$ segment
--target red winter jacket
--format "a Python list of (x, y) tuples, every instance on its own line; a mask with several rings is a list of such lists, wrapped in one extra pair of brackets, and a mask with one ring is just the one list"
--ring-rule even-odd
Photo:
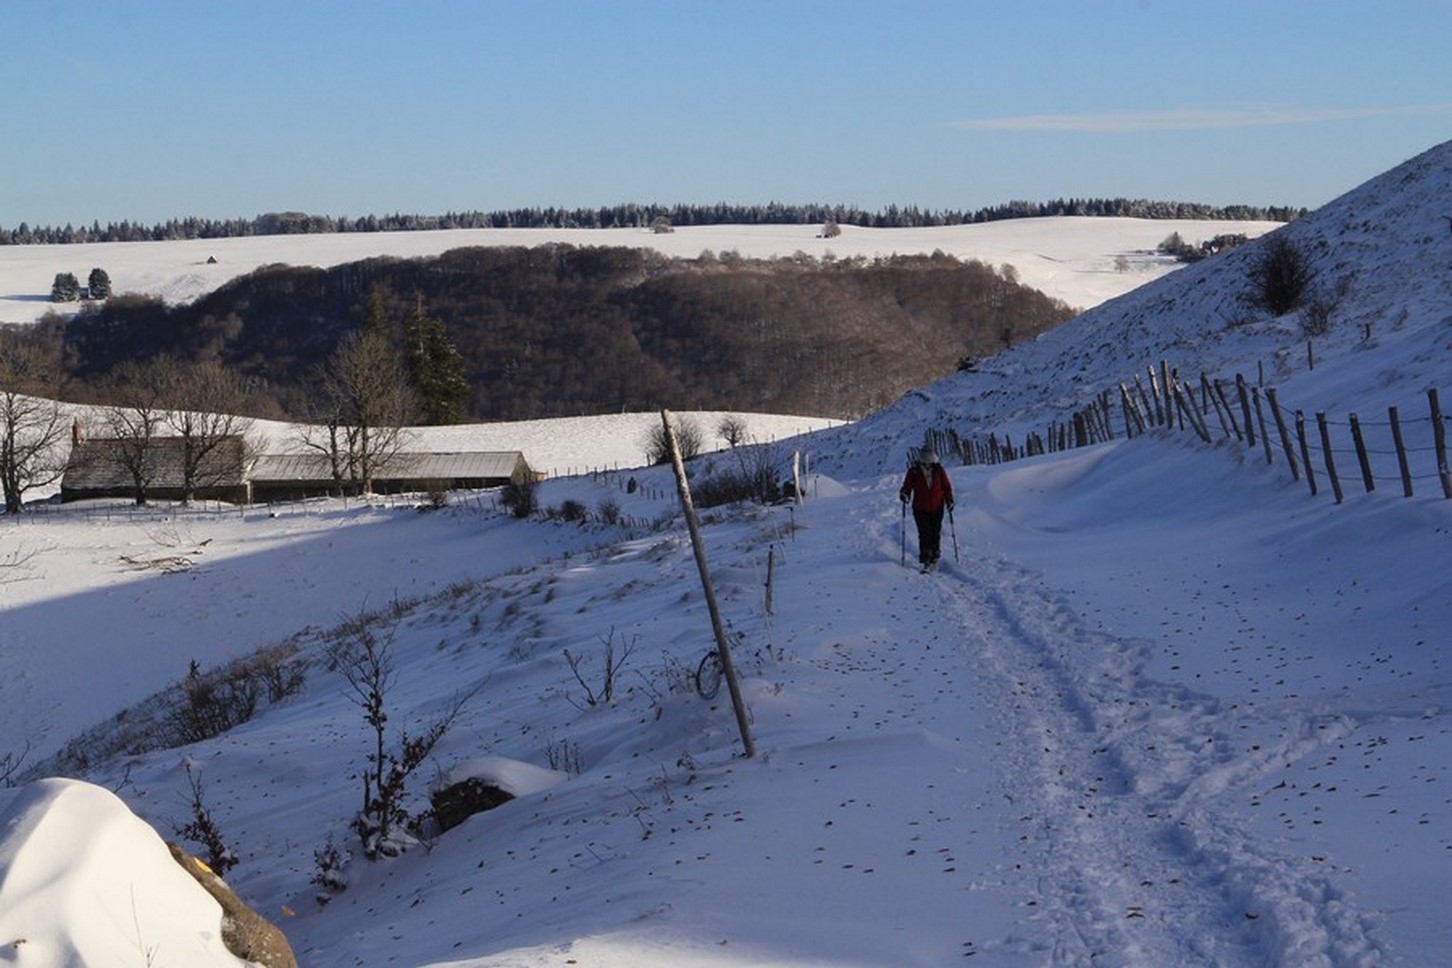
[(952, 485), (943, 467), (939, 464), (934, 464), (927, 468), (927, 474), (920, 465), (914, 464), (907, 472), (900, 490), (900, 498), (906, 500), (910, 494), (913, 499), (912, 505), (914, 511), (934, 511), (941, 512), (945, 507), (951, 507), (954, 502)]

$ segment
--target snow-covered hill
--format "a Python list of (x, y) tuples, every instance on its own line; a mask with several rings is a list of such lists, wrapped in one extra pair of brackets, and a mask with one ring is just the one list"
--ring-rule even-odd
[(1244, 376), (1278, 387), (1284, 402), (1313, 410), (1383, 412), (1388, 405), (1412, 406), (1443, 366), (1452, 332), (1452, 225), (1445, 216), (1450, 148), (1442, 144), (1353, 190), (1279, 231), (1303, 255), (1314, 276), (1311, 290), (1330, 306), (1330, 332), (1313, 340), (1314, 370), (1302, 329), (1303, 310), (1275, 319), (1246, 305), (1249, 269), (1263, 252), (1263, 244), (1247, 246), (1184, 268), (1083, 313), (1068, 324), (986, 362), (979, 374), (951, 378), (926, 392), (935, 399), (925, 410), (921, 395), (911, 396), (898, 405), (926, 419), (973, 429), (1021, 431), (1064, 416), (1099, 392), (1166, 360), (1195, 382), (1201, 373), (1222, 377)]
[(635, 229), (503, 229), (275, 236), (137, 243), (104, 243), (58, 246), (0, 246), (0, 323), (30, 323), (49, 310), (74, 311), (75, 304), (52, 304), (48, 299), (57, 272), (71, 272), (84, 281), (92, 268), (105, 268), (117, 293), (140, 292), (173, 303), (189, 302), (262, 265), (277, 263), (326, 267), (377, 256), (422, 257), (465, 246), (534, 246), (555, 242), (583, 246), (623, 246), (652, 249), (673, 257), (694, 258), (704, 252), (737, 252), (749, 258), (786, 257), (802, 251), (813, 256), (851, 257), (941, 252), (995, 266), (1013, 265), (1022, 282), (1076, 307), (1089, 307), (1174, 270), (1179, 264), (1156, 253), (1157, 246), (1174, 232), (1193, 245), (1221, 234), (1241, 233), (1254, 238), (1278, 226), (1274, 222), (1062, 217), (919, 229), (875, 229), (846, 225), (835, 239), (819, 238), (820, 226), (692, 226), (661, 234)]
[[(1452, 387), (1446, 290), (1452, 242), (1439, 214), (1452, 182), (1452, 144), (1437, 147), (1284, 230), (1312, 253), (1321, 278), (1349, 282), (1308, 372), (1298, 323), (1243, 315), (1239, 300), (1254, 247), (1168, 275), (970, 373), (924, 388), (864, 422), (774, 446), (783, 473), (799, 447), (813, 470), (802, 506), (708, 511), (705, 543), (759, 755), (745, 760), (729, 700), (698, 698), (688, 675), (711, 642), (711, 625), (667, 474), (643, 468), (548, 481), (540, 494), (546, 507), (573, 501), (621, 523), (509, 519), (484, 495), (442, 511), (325, 502), (267, 511), (165, 511), (139, 518), (102, 506), (1, 522), (0, 754), (34, 736), (35, 762), (62, 743), (79, 706), (113, 736), (161, 711), (140, 706), (117, 718), (116, 699), (265, 645), (285, 644), (314, 659), (304, 690), (213, 740), (94, 763), (85, 774), (168, 837), (189, 819), (189, 766), (239, 862), (228, 881), (285, 929), (306, 966), (744, 966), (1439, 965), (1452, 945), (1452, 678), (1446, 661), (1452, 604), (1447, 552), (1452, 506), (1437, 488), (1317, 497), (1239, 445), (1162, 432), (1002, 465), (950, 468), (959, 495), (941, 574), (909, 569), (915, 539), (895, 497), (905, 450), (930, 426), (1022, 432), (1161, 357), (1193, 372), (1265, 374), (1296, 407), (1423, 408), (1427, 386)], [(523, 764), (567, 774), (391, 860), (347, 864), (348, 889), (315, 903), (316, 850), (349, 849), (370, 742), (361, 711), (323, 659), (340, 626), (369, 614), (397, 652), (389, 725), (415, 732), (479, 687), (413, 787), (485, 759), (495, 773)], [(196, 916), (167, 923), (131, 897), (174, 887), (139, 848), (83, 906), (4, 904), (15, 885), (15, 833), (0, 846), (0, 950), (22, 965), (58, 965), (65, 937), (108, 938), (119, 965), (200, 949), (216, 923)], [(89, 815), (60, 812), (24, 857), (68, 858)], [(700, 462), (698, 483), (741, 459), (728, 452)], [(33, 787), (0, 800), (32, 806), (45, 800)], [(601, 699), (610, 655), (618, 663), (612, 699)], [(93, 849), (73, 865), (93, 872), (106, 859)], [(72, 882), (29, 880), (33, 893)]]

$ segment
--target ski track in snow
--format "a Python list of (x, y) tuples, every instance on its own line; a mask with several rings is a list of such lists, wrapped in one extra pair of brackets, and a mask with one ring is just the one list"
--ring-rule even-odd
[[(1346, 737), (1356, 727), (1342, 717), (1318, 716), (1313, 709), (1232, 707), (1177, 685), (1158, 682), (1143, 674), (1143, 659), (1153, 642), (1124, 640), (1086, 628), (1067, 604), (1053, 597), (1038, 577), (1012, 562), (975, 548), (933, 577), (906, 572), (905, 584), (926, 582), (958, 630), (967, 664), (981, 679), (979, 690), (999, 734), (990, 740), (998, 752), (1005, 798), (1023, 805), (1020, 861), (1036, 894), (1027, 903), (1047, 937), (1046, 964), (1119, 966), (1193, 964), (1229, 966), (1271, 964), (1370, 966), (1384, 962), (1371, 918), (1357, 911), (1314, 858), (1282, 856), (1253, 839), (1229, 808), (1251, 799), (1269, 773)], [(888, 511), (874, 523), (881, 549), (898, 537), (896, 515)], [(1253, 729), (1259, 742), (1247, 743), (1244, 734)]]

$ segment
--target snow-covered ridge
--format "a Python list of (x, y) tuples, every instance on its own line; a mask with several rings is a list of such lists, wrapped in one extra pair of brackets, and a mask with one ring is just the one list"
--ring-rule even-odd
[[(1269, 240), (1263, 239), (1175, 272), (1096, 306), (1058, 328), (985, 361), (978, 373), (953, 375), (896, 405), (919, 413), (921, 420), (967, 433), (1009, 432), (1017, 439), (1084, 406), (1095, 395), (1166, 361), (1194, 382), (1201, 373), (1228, 379), (1238, 373), (1277, 387), (1284, 404), (1310, 411), (1384, 413), (1387, 406), (1399, 405), (1405, 412), (1426, 412), (1424, 392), (1430, 385), (1452, 394), (1448, 349), (1452, 342), (1452, 224), (1443, 214), (1452, 186), (1452, 141), (1431, 149), (1277, 231), (1303, 255), (1314, 274), (1312, 291), (1332, 304), (1329, 333), (1314, 338), (1309, 351), (1300, 310), (1275, 319), (1247, 305), (1248, 273)], [(862, 433), (875, 434), (870, 420)]]
[(640, 229), (496, 229), (271, 236), (155, 242), (98, 243), (58, 246), (0, 246), (0, 323), (30, 323), (49, 310), (74, 311), (74, 305), (49, 303), (50, 288), (57, 272), (72, 272), (83, 280), (92, 268), (105, 268), (117, 293), (137, 292), (175, 303), (187, 303), (260, 266), (277, 263), (326, 267), (378, 256), (423, 257), (466, 246), (534, 246), (552, 243), (649, 248), (673, 257), (694, 258), (704, 252), (736, 252), (751, 258), (786, 257), (800, 251), (819, 258), (931, 253), (936, 250), (996, 266), (1014, 265), (1022, 282), (1076, 307), (1090, 306), (1178, 268), (1173, 260), (1155, 254), (1156, 246), (1174, 232), (1193, 243), (1221, 234), (1240, 233), (1256, 237), (1279, 223), (1258, 222), (1056, 217), (917, 229), (877, 229), (845, 225), (837, 238), (821, 239), (819, 226), (691, 226), (660, 234)]

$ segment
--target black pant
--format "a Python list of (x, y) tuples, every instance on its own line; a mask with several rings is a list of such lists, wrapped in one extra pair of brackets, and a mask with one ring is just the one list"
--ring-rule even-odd
[(944, 510), (928, 511), (914, 509), (913, 513), (918, 533), (920, 551), (919, 556), (921, 564), (933, 564), (940, 558), (940, 546), (941, 526), (944, 514)]

